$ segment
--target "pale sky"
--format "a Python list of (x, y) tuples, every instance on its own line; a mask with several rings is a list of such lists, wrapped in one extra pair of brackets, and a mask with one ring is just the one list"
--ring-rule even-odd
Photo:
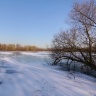
[(67, 21), (69, 17), (68, 16), (69, 13), (72, 7), (74, 0), (0, 0), (0, 43), (7, 43), (7, 44), (11, 43), (15, 44), (18, 43), (24, 45), (35, 45), (39, 47), (46, 47), (46, 45), (50, 45), (51, 41), (52, 41), (53, 35), (60, 31), (60, 30), (67, 29), (68, 27)]

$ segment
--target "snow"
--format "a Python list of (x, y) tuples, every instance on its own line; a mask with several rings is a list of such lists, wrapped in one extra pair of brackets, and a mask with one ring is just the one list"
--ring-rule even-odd
[(50, 66), (46, 64), (45, 59), (47, 58), (48, 60), (48, 54), (51, 54), (47, 52), (39, 52), (35, 53), (29, 52), (22, 52), (22, 55), (11, 55), (14, 53), (10, 52), (0, 52), (1, 56), (0, 54), (0, 96), (96, 96), (96, 79), (90, 76), (83, 74), (79, 73), (75, 73), (75, 80), (74, 78), (74, 74), (70, 73), (66, 71), (59, 70), (59, 67), (57, 66)]
[(8, 55), (13, 53), (11, 52), (9, 52), (5, 51), (7, 52), (1, 51), (0, 54), (1, 54), (5, 55), (3, 54)]

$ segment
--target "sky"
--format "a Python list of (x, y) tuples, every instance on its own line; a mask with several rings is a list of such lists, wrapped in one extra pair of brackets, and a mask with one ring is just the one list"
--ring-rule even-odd
[(74, 0), (0, 0), (0, 43), (12, 44), (16, 44), (29, 45), (34, 45), (40, 47), (46, 47), (50, 46), (52, 40), (54, 35), (62, 30), (68, 29), (69, 27), (69, 25), (67, 23), (69, 16), (70, 11), (72, 8), (72, 7)]

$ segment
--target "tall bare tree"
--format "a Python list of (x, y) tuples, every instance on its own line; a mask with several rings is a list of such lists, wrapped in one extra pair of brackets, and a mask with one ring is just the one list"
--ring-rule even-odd
[(83, 64), (89, 68), (96, 70), (96, 53), (93, 52), (93, 45), (95, 44), (96, 40), (96, 2), (93, 0), (88, 1), (88, 0), (86, 1), (88, 2), (77, 3), (77, 2), (73, 4), (73, 7), (70, 13), (70, 21), (72, 25), (72, 28), (68, 31), (62, 32), (54, 36), (54, 38), (52, 44), (53, 49), (52, 54), (53, 52), (52, 57), (54, 60), (53, 64), (56, 64), (63, 59), (66, 59), (71, 61), (72, 62), (74, 61), (79, 62)]

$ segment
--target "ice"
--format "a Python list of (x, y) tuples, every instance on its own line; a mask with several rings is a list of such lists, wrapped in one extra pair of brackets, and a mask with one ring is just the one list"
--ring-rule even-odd
[(11, 52), (5, 51), (7, 52), (2, 51), (1, 53), (0, 51), (0, 54), (2, 54), (5, 55), (3, 54), (7, 55), (14, 54)]
[(80, 73), (75, 72), (75, 80), (73, 75), (66, 71), (59, 70), (58, 67), (59, 66), (51, 66), (46, 63), (45, 59), (49, 57), (48, 54), (50, 54), (50, 52), (38, 52), (34, 53), (30, 52), (21, 52), (22, 55), (14, 55), (13, 52), (3, 52), (3, 55), (1, 51), (0, 54), (0, 62), (0, 96), (96, 96), (96, 79), (90, 76)]

